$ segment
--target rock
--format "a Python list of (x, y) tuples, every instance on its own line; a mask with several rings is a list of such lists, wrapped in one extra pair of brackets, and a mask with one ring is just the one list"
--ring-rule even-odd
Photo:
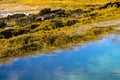
[(117, 8), (120, 8), (120, 2), (115, 2), (111, 5)]
[(51, 13), (52, 13), (56, 15), (60, 15), (65, 14), (65, 10), (59, 9), (51, 11)]
[(1, 32), (0, 31), (0, 35), (3, 35), (5, 39), (6, 38), (9, 38), (13, 36), (12, 34), (14, 30), (15, 29), (7, 29), (5, 30)]
[(39, 22), (44, 20), (44, 18), (42, 17), (38, 17), (34, 20), (36, 21), (40, 21)]
[(22, 18), (17, 20), (16, 21), (17, 26), (18, 25), (22, 25), (27, 24), (32, 22), (34, 20), (31, 18)]
[(39, 16), (37, 14), (35, 15), (36, 14), (32, 14), (28, 16), (29, 20), (33, 21)]
[(43, 15), (48, 14), (52, 11), (51, 10), (50, 8), (46, 8), (42, 10), (39, 12), (39, 15)]
[(73, 13), (81, 14), (83, 11), (82, 9), (75, 9), (77, 10), (73, 10)]
[(67, 26), (71, 26), (79, 22), (78, 20), (68, 20), (66, 23)]
[(62, 21), (52, 20), (51, 22), (51, 26), (58, 28), (59, 27), (63, 27), (64, 26)]
[(53, 14), (49, 14), (51, 15), (45, 15), (43, 18), (43, 20), (54, 19), (55, 17), (55, 15)]
[(13, 31), (14, 36), (22, 35), (22, 34), (26, 33), (25, 30), (21, 30), (23, 29), (17, 31), (15, 31), (17, 30)]
[(6, 25), (4, 22), (0, 22), (0, 28), (4, 28)]
[(21, 18), (27, 16), (24, 14), (15, 14), (11, 15), (8, 15), (7, 18)]
[(104, 5), (99, 7), (98, 9), (104, 9), (110, 7), (112, 7), (112, 2), (109, 2)]
[(33, 24), (28, 27), (31, 29), (33, 29), (39, 26), (38, 24)]

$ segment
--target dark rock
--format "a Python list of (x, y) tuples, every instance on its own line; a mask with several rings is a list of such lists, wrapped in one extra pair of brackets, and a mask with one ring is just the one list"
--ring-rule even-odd
[(43, 15), (48, 14), (52, 11), (51, 10), (50, 8), (46, 8), (42, 10), (39, 12), (39, 15)]
[(71, 26), (79, 22), (78, 20), (68, 20), (66, 23), (67, 26)]
[(5, 30), (1, 32), (0, 31), (0, 35), (3, 35), (5, 39), (6, 38), (9, 38), (13, 36), (12, 34), (14, 30), (15, 29), (7, 29)]
[(6, 25), (4, 22), (0, 22), (0, 28), (4, 28)]
[(27, 16), (24, 14), (15, 14), (11, 15), (8, 15), (7, 18), (21, 18)]
[(65, 10), (59, 9), (51, 11), (51, 13), (52, 13), (56, 15), (60, 15), (65, 14)]
[(104, 5), (99, 7), (99, 9), (106, 9), (104, 8), (112, 7), (112, 2), (109, 2)]
[(51, 22), (51, 26), (53, 26), (57, 28), (59, 27), (63, 27), (64, 26), (62, 21), (52, 20)]
[(53, 14), (49, 14), (51, 15), (45, 15), (43, 18), (43, 20), (54, 19), (55, 17), (55, 15)]

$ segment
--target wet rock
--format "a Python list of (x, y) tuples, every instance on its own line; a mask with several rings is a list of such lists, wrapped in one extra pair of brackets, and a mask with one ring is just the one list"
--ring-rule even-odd
[(8, 15), (7, 18), (21, 18), (27, 16), (24, 14), (15, 14), (11, 15)]
[(0, 22), (0, 28), (4, 28), (6, 25), (4, 22)]
[(0, 35), (4, 36), (4, 38), (9, 38), (13, 36), (12, 34), (14, 30), (15, 29), (7, 29), (5, 30), (1, 32), (0, 31)]
[(39, 12), (39, 15), (43, 15), (48, 14), (52, 11), (51, 10), (50, 8), (46, 8), (42, 10)]
[(53, 26), (57, 28), (59, 27), (63, 27), (64, 26), (62, 21), (54, 20), (51, 21), (51, 26)]
[(68, 20), (66, 23), (67, 26), (71, 26), (79, 22), (78, 20)]

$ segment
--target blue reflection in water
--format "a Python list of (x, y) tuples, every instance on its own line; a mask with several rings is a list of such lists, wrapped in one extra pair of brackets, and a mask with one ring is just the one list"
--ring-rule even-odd
[(106, 38), (96, 43), (94, 42), (84, 47), (77, 47), (75, 50), (71, 51), (59, 51), (59, 54), (53, 55), (47, 56), (49, 55), (41, 55), (36, 57), (24, 58), (19, 59), (11, 64), (7, 65), (1, 65), (0, 68), (0, 80), (107, 80), (105, 79), (112, 80), (120, 80), (120, 43), (120, 39), (118, 35), (115, 35), (110, 38)]

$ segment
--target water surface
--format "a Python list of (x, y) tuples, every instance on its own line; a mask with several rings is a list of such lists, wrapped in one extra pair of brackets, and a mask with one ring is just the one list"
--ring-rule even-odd
[(93, 42), (85, 45), (76, 47), (72, 50), (66, 50), (68, 51), (63, 50), (54, 52), (56, 53), (52, 53), (49, 55), (43, 55), (35, 56), (27, 58), (21, 58), (17, 59), (10, 64), (0, 64), (0, 80), (107, 80), (120, 80), (120, 36), (118, 35), (111, 35), (111, 37), (105, 38), (97, 42)]

